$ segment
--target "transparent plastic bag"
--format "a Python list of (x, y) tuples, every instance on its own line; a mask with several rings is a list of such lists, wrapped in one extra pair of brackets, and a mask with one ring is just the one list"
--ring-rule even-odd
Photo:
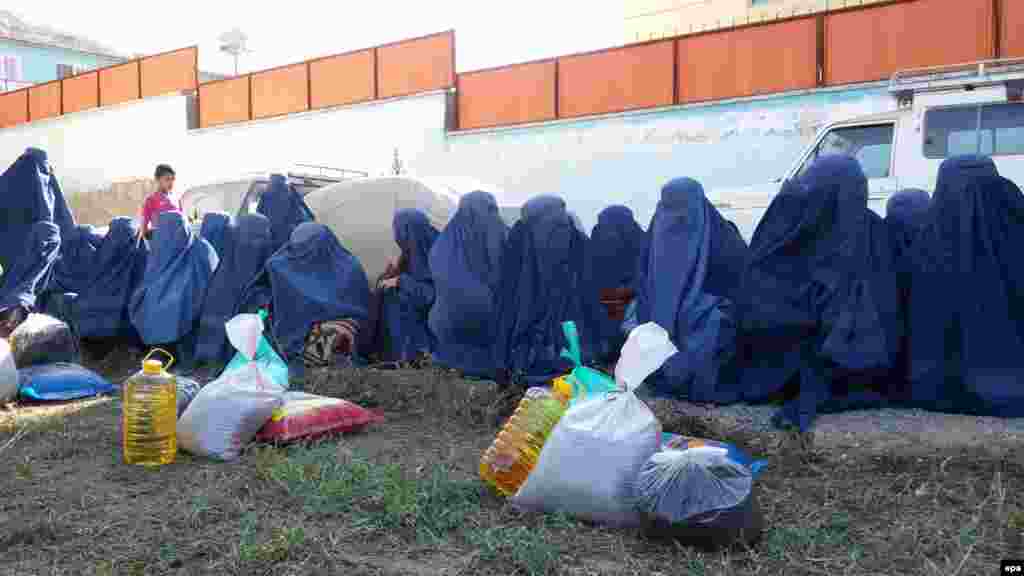
[(752, 541), (760, 534), (762, 521), (754, 493), (755, 481), (765, 462), (753, 460), (730, 444), (696, 438), (676, 437), (667, 443), (668, 447), (652, 455), (639, 472), (634, 490), (636, 507), (652, 527), (663, 535), (686, 539), (687, 543), (711, 547), (727, 546), (738, 540)]
[(78, 363), (80, 359), (80, 352), (78, 340), (71, 328), (67, 323), (47, 315), (32, 313), (11, 334), (10, 341), (15, 363), (20, 369), (35, 365), (59, 363)]
[[(217, 379), (202, 388), (184, 411), (177, 423), (177, 439), (179, 447), (193, 454), (229, 461), (236, 459), (244, 448), (284, 402), (287, 380), (283, 386), (276, 379), (274, 358), (258, 358), (259, 343), (265, 341), (262, 335), (262, 321), (258, 315), (239, 315), (227, 323), (228, 338), (238, 351), (243, 360), (231, 363)], [(286, 375), (288, 367), (282, 363)]]
[[(514, 505), (523, 509), (566, 513), (584, 519), (616, 526), (637, 526), (642, 519), (634, 507), (633, 489), (637, 473), (646, 461), (657, 451), (661, 441), (661, 425), (645, 403), (634, 395), (634, 391), (650, 373), (658, 369), (676, 350), (663, 328), (651, 323), (639, 327), (630, 334), (630, 340), (642, 340), (640, 344), (626, 344), (616, 372), (616, 381), (621, 390), (583, 399), (570, 407), (555, 427), (543, 448), (536, 466), (512, 500)], [(631, 358), (643, 353), (650, 358)]]

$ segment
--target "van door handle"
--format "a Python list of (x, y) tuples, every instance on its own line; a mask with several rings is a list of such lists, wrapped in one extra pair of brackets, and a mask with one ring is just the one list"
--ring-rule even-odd
[(711, 204), (716, 208), (721, 209), (729, 209), (733, 208), (733, 204), (726, 202), (721, 202), (719, 203), (715, 203)]

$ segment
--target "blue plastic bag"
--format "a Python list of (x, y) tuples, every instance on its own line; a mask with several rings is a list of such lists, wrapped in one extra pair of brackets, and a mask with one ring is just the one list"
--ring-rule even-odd
[(19, 395), (24, 399), (36, 401), (65, 401), (86, 398), (114, 392), (114, 385), (101, 376), (77, 364), (63, 363), (29, 366), (19, 370)]

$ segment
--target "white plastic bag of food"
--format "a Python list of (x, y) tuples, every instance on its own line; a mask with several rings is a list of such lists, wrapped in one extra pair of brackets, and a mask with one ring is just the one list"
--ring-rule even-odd
[(634, 391), (677, 350), (662, 327), (649, 322), (632, 330), (616, 369), (616, 380), (622, 390), (589, 398), (569, 407), (544, 445), (536, 466), (512, 500), (513, 505), (523, 509), (550, 512), (562, 512), (584, 519), (615, 526), (638, 526), (642, 520), (634, 505), (633, 489), (638, 471), (658, 449), (661, 441), (661, 426), (646, 404), (634, 395)]
[(17, 395), (19, 379), (11, 347), (7, 340), (0, 338), (0, 404), (12, 399)]
[(229, 339), (249, 361), (227, 368), (221, 376), (201, 389), (182, 414), (177, 423), (177, 441), (180, 448), (193, 454), (228, 461), (237, 458), (244, 448), (284, 402), (285, 388), (275, 382), (262, 365), (254, 360), (262, 332), (262, 322), (243, 319), (236, 322), (232, 319), (227, 325)]

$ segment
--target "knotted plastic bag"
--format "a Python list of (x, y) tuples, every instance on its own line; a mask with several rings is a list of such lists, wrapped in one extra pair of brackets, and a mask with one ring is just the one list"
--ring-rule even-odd
[(234, 348), (238, 351), (226, 367), (224, 373), (237, 369), (250, 362), (255, 362), (266, 375), (274, 382), (286, 390), (289, 386), (288, 367), (263, 334), (264, 325), (267, 315), (264, 310), (260, 310), (258, 314), (239, 314), (226, 322), (225, 327), (227, 338)]
[(262, 336), (263, 323), (260, 315), (243, 314), (231, 319), (226, 325), (228, 339), (239, 352), (218, 378), (201, 389), (178, 420), (177, 433), (179, 447), (193, 454), (229, 461), (237, 458), (245, 447), (284, 402), (287, 385), (287, 367)]
[(660, 446), (662, 427), (645, 403), (634, 395), (634, 391), (650, 373), (656, 370), (677, 350), (664, 329), (652, 322), (632, 330), (616, 370), (617, 390), (579, 399), (567, 410), (544, 445), (536, 466), (512, 500), (513, 505), (524, 509), (565, 513), (584, 519), (616, 526), (637, 526), (642, 518), (634, 507), (633, 487), (640, 468)]
[(676, 436), (665, 443), (662, 450), (651, 456), (637, 476), (635, 488), (636, 507), (660, 534), (684, 539), (689, 543), (711, 548), (728, 545), (738, 540), (752, 541), (760, 533), (762, 521), (754, 493), (754, 482), (766, 463), (762, 460), (755, 461), (731, 444), (704, 439)]
[(572, 393), (570, 404), (588, 397), (615, 391), (619, 389), (614, 380), (600, 371), (583, 366), (582, 359), (580, 341), (577, 328), (573, 321), (562, 322), (562, 328), (568, 347), (561, 351), (561, 356), (573, 362), (574, 368), (565, 378), (566, 383), (571, 387)]

